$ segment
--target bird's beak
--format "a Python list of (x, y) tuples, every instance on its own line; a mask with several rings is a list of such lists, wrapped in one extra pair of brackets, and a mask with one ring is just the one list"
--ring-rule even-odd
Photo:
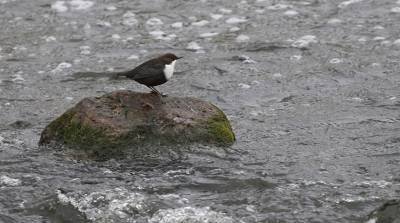
[(182, 57), (177, 57), (177, 59), (180, 59), (184, 57)]

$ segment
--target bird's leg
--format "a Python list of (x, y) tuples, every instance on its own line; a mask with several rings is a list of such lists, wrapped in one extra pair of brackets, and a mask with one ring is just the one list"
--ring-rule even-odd
[(153, 90), (151, 91), (154, 92), (163, 97), (166, 97), (168, 95), (163, 94), (156, 89), (155, 87), (151, 86), (146, 86), (148, 87)]

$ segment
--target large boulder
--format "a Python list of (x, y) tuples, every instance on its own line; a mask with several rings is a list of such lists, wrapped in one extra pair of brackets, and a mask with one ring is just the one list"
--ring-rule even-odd
[(228, 146), (234, 143), (235, 137), (230, 124), (224, 113), (218, 108), (212, 104), (195, 98), (183, 97), (163, 97), (150, 93), (140, 93), (129, 91), (116, 91), (99, 97), (84, 98), (75, 106), (50, 123), (42, 132), (39, 145), (62, 145), (82, 151), (89, 155), (102, 156), (111, 156), (122, 152), (130, 148), (134, 150), (147, 145), (154, 147), (166, 145), (185, 145), (195, 143), (220, 146)]
[(390, 200), (374, 211), (370, 214), (366, 223), (400, 223), (400, 200)]

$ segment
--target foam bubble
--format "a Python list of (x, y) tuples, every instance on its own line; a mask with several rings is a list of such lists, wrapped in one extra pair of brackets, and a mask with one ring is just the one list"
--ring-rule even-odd
[(135, 13), (131, 12), (133, 11), (129, 11), (122, 15), (123, 19), (123, 25), (130, 26), (136, 25), (138, 22), (138, 21), (135, 17)]
[(374, 37), (373, 40), (378, 41), (385, 40), (386, 38), (387, 37), (378, 36), (376, 37)]
[(117, 7), (110, 5), (112, 6), (107, 6), (105, 9), (109, 11), (113, 11), (117, 10)]
[(240, 28), (235, 26), (236, 27), (232, 27), (228, 30), (231, 32), (236, 32), (240, 30)]
[(235, 42), (246, 42), (250, 40), (250, 37), (246, 35), (240, 34), (242, 35), (237, 36), (235, 40), (237, 41)]
[(46, 36), (42, 38), (47, 42), (51, 42), (56, 41), (56, 37), (52, 36)]
[(208, 33), (204, 33), (200, 34), (200, 37), (203, 38), (209, 38), (219, 35), (219, 33), (215, 32), (210, 32)]
[(134, 54), (130, 56), (126, 59), (129, 60), (138, 60), (139, 58), (140, 57)]
[(300, 48), (306, 47), (310, 45), (312, 43), (316, 43), (317, 41), (317, 40), (316, 36), (312, 35), (306, 35), (304, 36), (303, 36), (298, 39), (294, 42), (292, 44), (293, 47)]
[(111, 37), (112, 39), (117, 40), (121, 39), (121, 36), (118, 34), (113, 34)]
[(62, 70), (67, 69), (73, 66), (72, 65), (72, 64), (65, 62), (60, 63), (59, 66), (58, 64), (56, 68), (51, 71), (52, 72), (54, 73), (64, 71)]
[(333, 25), (342, 23), (342, 20), (335, 18), (331, 18), (333, 19), (327, 20), (329, 21), (326, 23), (331, 24)]
[(295, 16), (299, 14), (300, 13), (294, 10), (288, 10), (284, 12), (284, 16), (285, 15), (290, 17)]
[(85, 10), (91, 8), (94, 4), (95, 3), (91, 1), (81, 0), (73, 0), (68, 3), (70, 4), (72, 9), (75, 10)]
[(302, 57), (302, 55), (292, 55), (290, 58), (290, 60), (300, 60)]
[(20, 83), (25, 81), (25, 80), (21, 75), (22, 72), (20, 72), (20, 73), (13, 75), (12, 81), (16, 83)]
[(247, 22), (247, 19), (246, 19), (242, 17), (238, 18), (240, 17), (232, 17), (228, 19), (225, 21), (227, 24), (235, 24)]
[(2, 175), (0, 178), (0, 185), (11, 186), (17, 186), (21, 185), (21, 180), (13, 178), (7, 177), (9, 176)]
[(175, 223), (198, 222), (206, 222), (213, 223), (211, 222), (225, 223), (229, 223), (238, 222), (233, 219), (227, 216), (223, 213), (217, 212), (212, 210), (208, 207), (203, 208), (185, 207), (173, 209), (162, 209), (156, 212), (153, 216), (149, 221), (149, 223)]
[(398, 39), (394, 41), (393, 44), (397, 46), (400, 46), (400, 39)]
[(344, 1), (339, 4), (338, 7), (341, 8), (345, 8), (352, 4), (357, 3), (364, 1), (365, 0), (347, 0), (349, 1)]
[(208, 24), (210, 22), (206, 20), (200, 20), (202, 21), (194, 22), (191, 24), (194, 26), (204, 26)]
[(191, 50), (196, 50), (194, 51), (198, 50), (200, 50), (203, 48), (197, 44), (199, 43), (194, 42), (190, 42), (190, 44), (189, 42), (186, 48), (186, 49)]
[(163, 23), (161, 19), (153, 17), (153, 18), (150, 19), (146, 21), (146, 24), (150, 26), (156, 26), (163, 25)]
[(68, 10), (67, 6), (66, 6), (64, 1), (58, 1), (54, 2), (51, 6), (51, 10), (52, 9), (58, 12), (66, 12)]
[(393, 7), (390, 11), (393, 13), (400, 13), (400, 7)]
[(172, 24), (171, 23), (171, 27), (175, 28), (179, 29), (177, 28), (182, 28), (183, 27), (183, 23), (181, 22), (176, 22)]
[(215, 20), (218, 20), (222, 18), (224, 16), (221, 14), (211, 14), (210, 17)]
[(232, 10), (230, 9), (222, 8), (221, 7), (218, 11), (224, 14), (228, 14), (232, 13)]
[(290, 8), (292, 7), (290, 5), (282, 4), (277, 4), (269, 6), (268, 5), (267, 9), (272, 10), (278, 10)]
[(342, 59), (338, 58), (334, 58), (330, 60), (329, 63), (334, 64), (342, 63), (344, 61)]

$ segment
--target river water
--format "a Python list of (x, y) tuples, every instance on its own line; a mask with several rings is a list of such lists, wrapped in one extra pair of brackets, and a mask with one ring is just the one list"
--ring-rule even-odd
[[(0, 222), (224, 222), (362, 222), (368, 214), (386, 200), (400, 198), (400, 64), (400, 1), (392, 0), (217, 0), (151, 0), (147, 1), (111, 0), (88, 1), (84, 0), (51, 1), (47, 0), (0, 0)], [(169, 51), (185, 58), (176, 64), (177, 71), (172, 80), (157, 89), (173, 96), (191, 96), (212, 102), (224, 110), (231, 121), (238, 140), (228, 151), (217, 152), (212, 148), (196, 148), (182, 158), (148, 162), (135, 159), (111, 160), (100, 162), (74, 160), (61, 152), (37, 147), (41, 131), (49, 122), (85, 97), (94, 96), (121, 89), (148, 91), (145, 87), (128, 80), (111, 80), (101, 73), (131, 69), (146, 59)], [(76, 73), (87, 71), (100, 73), (94, 74)]]

